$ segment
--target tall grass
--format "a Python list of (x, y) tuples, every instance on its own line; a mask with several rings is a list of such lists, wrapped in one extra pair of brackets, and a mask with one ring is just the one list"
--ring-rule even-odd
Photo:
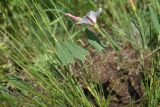
[[(88, 51), (77, 44), (77, 43), (81, 38), (85, 38), (83, 31), (86, 26), (76, 26), (73, 21), (63, 16), (65, 12), (70, 12), (76, 15), (82, 16), (86, 14), (88, 11), (97, 9), (98, 7), (102, 7), (103, 11), (98, 20), (99, 25), (103, 31), (107, 33), (113, 40), (119, 44), (128, 41), (141, 53), (141, 58), (145, 59), (144, 53), (146, 50), (151, 51), (152, 58), (151, 71), (149, 75), (144, 69), (145, 78), (144, 82), (145, 98), (148, 101), (146, 105), (150, 107), (157, 106), (159, 105), (160, 93), (160, 83), (159, 79), (160, 65), (160, 56), (159, 51), (160, 47), (160, 4), (158, 0), (142, 0), (137, 2), (134, 9), (128, 0), (117, 0), (107, 1), (103, 0), (99, 1), (87, 0), (88, 1), (76, 0), (38, 0), (40, 1), (32, 0), (15, 0), (9, 1), (0, 1), (0, 68), (0, 100), (1, 106), (7, 107), (8, 106), (30, 106), (40, 106), (48, 107), (52, 106), (59, 107), (71, 106), (75, 107), (79, 106), (90, 107), (94, 106), (92, 102), (85, 95), (80, 83), (74, 76), (70, 70), (69, 65), (70, 63), (74, 63), (77, 59), (83, 62), (83, 61), (89, 53)], [(103, 97), (103, 92), (99, 92), (94, 83), (86, 82), (86, 87), (94, 98), (96, 103), (101, 107), (108, 106), (110, 100)], [(102, 41), (106, 44), (108, 40)], [(144, 62), (142, 59), (142, 65)]]

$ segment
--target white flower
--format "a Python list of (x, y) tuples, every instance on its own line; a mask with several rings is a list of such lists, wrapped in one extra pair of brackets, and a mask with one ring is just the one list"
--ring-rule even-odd
[(97, 19), (97, 18), (102, 11), (102, 8), (100, 8), (96, 11), (91, 11), (87, 13), (88, 14), (83, 17), (84, 18), (77, 17), (71, 14), (67, 13), (65, 15), (72, 18), (72, 19), (78, 23), (75, 24), (83, 24), (94, 25), (96, 23)]
[(92, 25), (96, 23), (97, 19), (97, 18), (101, 12), (102, 10), (102, 8), (100, 8), (95, 12), (96, 11), (91, 11), (87, 13), (87, 15), (83, 17), (80, 21), (77, 22), (77, 24), (87, 24)]

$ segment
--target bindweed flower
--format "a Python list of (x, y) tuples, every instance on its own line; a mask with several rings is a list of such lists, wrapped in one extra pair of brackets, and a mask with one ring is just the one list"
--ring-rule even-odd
[(66, 13), (65, 16), (71, 17), (71, 18), (78, 23), (75, 24), (83, 24), (92, 25), (96, 24), (97, 18), (101, 12), (102, 10), (102, 8), (100, 8), (96, 11), (91, 11), (87, 13), (88, 14), (81, 18), (82, 17), (79, 17), (75, 16), (69, 13)]
[(105, 38), (110, 42), (114, 49), (119, 50), (119, 46), (109, 37), (109, 35), (104, 33), (100, 28), (96, 22), (97, 22), (97, 18), (100, 14), (102, 12), (102, 8), (100, 8), (96, 11), (92, 11), (88, 12), (85, 16), (81, 17), (83, 18), (75, 16), (69, 13), (65, 13), (65, 16), (67, 16), (73, 19), (76, 23), (77, 24), (84, 24), (93, 26), (93, 28), (94, 28)]
[(65, 16), (67, 16), (71, 18), (75, 21), (77, 22), (81, 20), (83, 18), (75, 16), (69, 13), (65, 13)]

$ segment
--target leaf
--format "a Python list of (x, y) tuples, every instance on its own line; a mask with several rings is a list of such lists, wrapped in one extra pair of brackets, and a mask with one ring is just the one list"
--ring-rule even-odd
[(68, 52), (68, 47), (64, 45), (67, 43), (61, 43), (58, 41), (57, 40), (57, 45), (58, 51), (57, 55), (61, 61), (63, 65), (67, 65), (67, 64), (75, 62), (74, 61), (74, 59), (71, 54), (69, 50)]
[(50, 55), (44, 54), (39, 54), (34, 62), (34, 66), (36, 67), (40, 67), (39, 66), (43, 68), (46, 66), (48, 61), (52, 60), (52, 57)]
[(73, 57), (82, 61), (85, 59), (85, 56), (89, 55), (89, 52), (76, 44), (73, 42), (68, 42), (67, 45), (68, 43), (67, 47), (68, 45), (69, 50), (73, 56)]
[(62, 63), (63, 65), (67, 65), (67, 64), (75, 62), (75, 59), (78, 59), (82, 61), (85, 59), (85, 56), (89, 55), (89, 52), (76, 44), (74, 42), (70, 41), (66, 41), (62, 43), (58, 42), (57, 43), (57, 51), (58, 49), (57, 55)]
[(20, 91), (24, 93), (23, 94), (27, 95), (29, 90), (29, 92), (33, 92), (33, 88), (29, 85), (21, 81), (15, 79), (11, 79), (8, 81), (9, 85), (13, 86), (20, 90), (22, 90)]
[(153, 7), (150, 7), (151, 19), (155, 28), (160, 35), (160, 24), (158, 20), (158, 18), (156, 14), (152, 8)]
[(97, 51), (101, 52), (104, 48), (105, 47), (97, 36), (91, 31), (87, 29), (86, 28), (86, 32), (85, 30), (88, 40), (88, 41)]
[(13, 95), (15, 94), (11, 94), (8, 89), (4, 88), (2, 88), (0, 87), (1, 88), (0, 93), (1, 94), (0, 97), (0, 102), (4, 101), (8, 103), (9, 104), (15, 105), (18, 104), (19, 99), (17, 99), (19, 98)]
[(130, 37), (135, 39), (133, 41), (137, 42), (135, 43), (137, 46), (142, 48), (143, 44), (142, 37), (140, 30), (136, 24), (136, 23), (132, 21), (131, 23), (131, 27), (130, 31), (131, 35), (132, 36)]

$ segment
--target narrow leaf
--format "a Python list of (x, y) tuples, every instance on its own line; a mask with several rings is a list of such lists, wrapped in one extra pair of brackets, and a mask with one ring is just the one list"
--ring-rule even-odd
[(152, 8), (151, 6), (150, 9), (151, 19), (155, 28), (160, 35), (160, 24), (158, 20), (158, 18), (156, 14)]

